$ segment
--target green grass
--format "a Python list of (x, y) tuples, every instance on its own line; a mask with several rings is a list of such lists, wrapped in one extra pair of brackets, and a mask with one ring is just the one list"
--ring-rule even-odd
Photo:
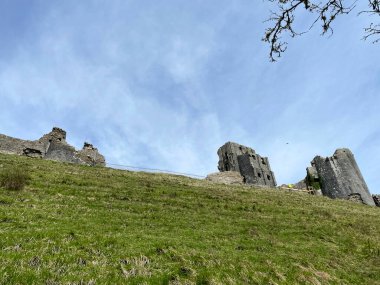
[(21, 166), (17, 165), (13, 165), (5, 168), (0, 171), (0, 187), (2, 187), (8, 190), (15, 190), (15, 191), (23, 189), (27, 183), (29, 179), (28, 171)]
[(0, 187), (0, 284), (353, 284), (380, 284), (380, 209), (350, 202), (275, 190), (254, 189), (246, 187), (220, 185), (179, 176), (141, 173), (76, 165), (0, 154), (0, 170), (19, 165), (28, 168), (31, 179), (23, 191), (10, 191)]

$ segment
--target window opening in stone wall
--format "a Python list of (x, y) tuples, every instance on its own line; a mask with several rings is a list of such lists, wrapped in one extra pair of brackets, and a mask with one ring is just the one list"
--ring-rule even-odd
[(266, 163), (264, 159), (265, 158), (261, 158), (262, 165), (263, 163), (265, 166)]
[(258, 173), (258, 177), (261, 178), (261, 173)]
[(267, 179), (270, 180), (271, 179), (270, 175), (267, 175)]

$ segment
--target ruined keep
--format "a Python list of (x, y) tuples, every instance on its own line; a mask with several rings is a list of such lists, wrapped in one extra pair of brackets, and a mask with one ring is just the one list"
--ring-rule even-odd
[(334, 199), (337, 198), (351, 200), (373, 206), (375, 205), (374, 199), (372, 197), (351, 151), (345, 147), (341, 149), (337, 149), (332, 157), (326, 157), (316, 156), (311, 163), (312, 166), (307, 168), (307, 174), (306, 181), (309, 186), (315, 188), (318, 183), (324, 195)]
[(56, 127), (54, 127), (50, 133), (46, 134), (39, 139), (34, 141), (24, 140), (15, 138), (0, 134), (0, 153), (23, 155), (26, 156), (60, 161), (94, 166), (96, 165), (105, 166), (105, 157), (99, 153), (98, 150), (88, 143), (84, 143), (83, 149), (78, 151), (66, 142), (66, 131)]
[(240, 173), (243, 177), (246, 184), (250, 184), (271, 187), (276, 187), (276, 182), (274, 174), (270, 168), (269, 161), (267, 157), (262, 157), (256, 153), (253, 149), (236, 143), (230, 142), (226, 142), (223, 146), (219, 148), (217, 153), (219, 157), (218, 168), (220, 172), (229, 171), (235, 171)]

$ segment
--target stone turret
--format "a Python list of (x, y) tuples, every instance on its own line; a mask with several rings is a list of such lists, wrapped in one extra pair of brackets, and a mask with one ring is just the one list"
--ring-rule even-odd
[(254, 149), (232, 142), (228, 142), (219, 148), (217, 153), (219, 157), (218, 168), (221, 172), (228, 171), (232, 171), (239, 172), (244, 178), (244, 183), (250, 184), (271, 187), (276, 187), (276, 182), (274, 174), (270, 168), (269, 161), (267, 157), (262, 157), (255, 153)]
[(375, 204), (364, 179), (356, 162), (354, 156), (350, 150), (346, 148), (337, 149), (332, 157), (326, 157), (316, 156), (311, 163), (312, 167), (307, 169), (307, 180), (309, 185), (314, 186), (310, 183), (319, 183), (323, 194), (324, 195), (334, 199), (336, 198), (354, 200), (365, 204), (374, 206)]
[(87, 164), (92, 165), (98, 165), (105, 166), (105, 160), (104, 156), (99, 153), (97, 148), (95, 148), (92, 144), (85, 142), (83, 147), (82, 150), (78, 151), (78, 157)]
[(60, 128), (54, 127), (51, 132), (42, 136), (39, 140), (33, 141), (23, 140), (6, 136), (0, 134), (0, 152), (3, 153), (15, 154), (54, 160), (80, 164), (105, 166), (105, 157), (99, 153), (97, 149), (87, 142), (85, 144), (82, 150), (78, 151), (66, 142), (66, 131)]
[(57, 127), (53, 127), (52, 131), (47, 134), (43, 135), (44, 136), (40, 138), (39, 141), (47, 143), (49, 142), (53, 142), (66, 143), (66, 131), (62, 129)]

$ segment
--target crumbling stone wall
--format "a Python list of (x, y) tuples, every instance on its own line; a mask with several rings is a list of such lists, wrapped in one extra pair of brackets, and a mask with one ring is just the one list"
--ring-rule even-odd
[(372, 195), (374, 201), (376, 206), (379, 207), (380, 207), (380, 194), (378, 195)]
[(270, 168), (269, 161), (267, 157), (262, 157), (255, 153), (254, 149), (232, 142), (228, 142), (218, 149), (219, 162), (218, 163), (218, 168), (221, 172), (228, 171), (235, 171), (240, 173), (243, 177), (245, 183), (249, 184), (272, 187), (276, 187), (276, 182), (274, 174)]
[(365, 204), (370, 205), (375, 205), (372, 197), (356, 162), (354, 156), (350, 150), (346, 148), (337, 149), (332, 157), (326, 157), (316, 156), (311, 163), (312, 167), (307, 168), (307, 177), (308, 183), (317, 182), (320, 184), (323, 195), (327, 196), (334, 199), (336, 198), (353, 200), (357, 201), (361, 201)]
[(105, 166), (105, 158), (91, 144), (85, 143), (83, 149), (79, 151), (76, 150), (66, 142), (66, 131), (60, 128), (54, 127), (51, 132), (42, 136), (39, 140), (33, 141), (23, 140), (0, 134), (0, 152), (2, 153), (22, 155), (60, 161), (80, 164)]
[(92, 144), (85, 142), (83, 147), (82, 150), (78, 151), (76, 156), (82, 161), (89, 165), (94, 165), (92, 166), (99, 165), (105, 165), (105, 161), (104, 156), (99, 153), (97, 148), (95, 148)]
[(248, 147), (236, 143), (230, 142), (228, 142), (218, 149), (217, 153), (219, 157), (218, 167), (219, 171), (223, 172), (224, 171), (235, 171), (240, 172), (240, 170), (238, 160), (238, 156), (244, 154), (255, 155), (255, 151), (252, 149)]
[(42, 158), (45, 152), (45, 147), (43, 143), (39, 141), (33, 141), (23, 140), (15, 138), (0, 134), (0, 152), (9, 154), (13, 154), (24, 155), (34, 157), (40, 157)]

